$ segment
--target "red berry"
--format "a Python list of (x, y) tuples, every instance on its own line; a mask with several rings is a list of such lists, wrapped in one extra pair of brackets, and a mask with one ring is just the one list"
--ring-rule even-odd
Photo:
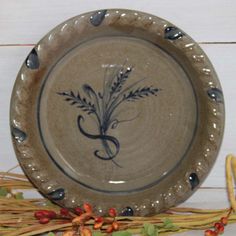
[(95, 230), (100, 229), (102, 227), (103, 223), (104, 222), (98, 222), (100, 223), (95, 223), (93, 227)]
[(86, 203), (85, 204), (84, 202), (83, 207), (85, 211), (86, 212), (88, 212), (86, 213), (92, 212), (92, 206), (90, 204)]
[(100, 223), (104, 221), (103, 217), (99, 216), (100, 217), (95, 217), (94, 221), (97, 223)]
[(35, 218), (39, 219), (44, 218), (48, 218), (52, 219), (56, 217), (56, 213), (53, 211), (45, 210), (41, 210), (36, 212), (35, 211), (34, 217), (35, 215)]
[(44, 215), (47, 219), (48, 218), (52, 219), (56, 217), (56, 213), (53, 211), (45, 211)]
[(44, 215), (42, 211), (37, 211), (34, 213), (34, 217), (39, 220), (40, 218), (44, 217)]
[(224, 225), (222, 223), (221, 225), (218, 229), (218, 231), (220, 234), (224, 233)]
[(217, 222), (216, 224), (215, 222), (214, 228), (218, 230), (221, 226), (221, 223)]
[(221, 220), (220, 220), (222, 224), (227, 225), (228, 221), (228, 218), (226, 217), (222, 217)]
[(119, 225), (118, 222), (114, 221), (112, 224), (112, 226), (114, 230), (118, 230), (119, 229)]
[(74, 210), (76, 214), (80, 216), (83, 212), (83, 211), (80, 207), (76, 207)]
[(224, 226), (221, 226), (218, 231), (221, 235), (222, 234), (224, 233)]
[(60, 214), (63, 216), (68, 216), (69, 214), (69, 210), (66, 208), (61, 208), (60, 210)]
[(214, 226), (217, 233), (222, 234), (224, 231), (224, 224), (222, 223), (217, 222), (217, 224), (216, 222)]
[(39, 220), (40, 225), (41, 224), (45, 224), (49, 223), (50, 219), (45, 217), (41, 218)]
[(110, 208), (109, 211), (109, 216), (114, 217), (116, 217), (117, 213), (115, 208)]
[(217, 233), (215, 231), (211, 230), (206, 230), (204, 236), (217, 236)]
[(113, 226), (111, 224), (106, 230), (107, 233), (112, 233), (113, 231)]

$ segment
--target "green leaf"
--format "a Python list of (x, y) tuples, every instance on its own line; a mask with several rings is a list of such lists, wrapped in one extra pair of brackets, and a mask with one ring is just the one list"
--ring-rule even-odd
[(46, 235), (49, 236), (56, 236), (53, 232), (50, 232)]
[(174, 231), (179, 229), (180, 228), (172, 223), (174, 222), (170, 219), (166, 218), (163, 223), (163, 226), (165, 229), (169, 229)]
[(56, 235), (52, 232), (49, 232), (47, 236), (54, 236)]
[(15, 195), (15, 199), (20, 200), (24, 199), (23, 194), (22, 192), (17, 192)]
[(0, 187), (0, 197), (7, 197), (5, 196), (9, 193), (8, 192), (7, 188), (3, 187)]
[(172, 224), (167, 224), (163, 227), (166, 229), (171, 229), (175, 226)]
[(112, 232), (112, 236), (132, 236), (132, 233), (131, 233), (127, 231), (118, 231), (113, 233)]
[(102, 233), (99, 231), (93, 231), (92, 235), (95, 236), (102, 236)]
[(173, 224), (173, 221), (171, 219), (167, 218), (166, 218), (163, 223), (165, 227), (165, 225), (168, 225)]
[(152, 224), (150, 224), (147, 231), (148, 235), (152, 236), (150, 235), (156, 235), (156, 230), (154, 225)]
[(158, 231), (155, 225), (148, 223), (144, 223), (142, 232), (144, 235), (151, 236), (156, 236), (158, 235)]
[(144, 223), (143, 226), (145, 232), (147, 232), (149, 225), (149, 223)]

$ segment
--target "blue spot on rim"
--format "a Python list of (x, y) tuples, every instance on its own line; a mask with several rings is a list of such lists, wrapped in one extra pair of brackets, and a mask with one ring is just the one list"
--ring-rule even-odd
[(11, 129), (11, 133), (13, 137), (17, 142), (21, 143), (21, 142), (25, 141), (25, 140), (27, 137), (26, 133), (19, 129), (20, 128), (12, 127)]
[(191, 186), (192, 191), (193, 190), (198, 186), (200, 182), (198, 177), (196, 173), (191, 173), (189, 177), (189, 181)]
[(101, 10), (96, 12), (90, 17), (90, 21), (93, 26), (99, 26), (101, 24), (105, 17), (107, 10)]
[(65, 190), (62, 188), (60, 188), (48, 194), (49, 197), (53, 200), (63, 200), (65, 196)]
[(183, 35), (184, 35), (182, 31), (175, 27), (171, 26), (166, 28), (165, 29), (165, 38), (171, 40), (175, 40), (179, 38), (183, 37)]
[(39, 67), (39, 62), (38, 55), (35, 49), (32, 49), (32, 50), (26, 59), (25, 63), (28, 68), (33, 69), (38, 69)]
[(224, 99), (223, 98), (223, 94), (221, 90), (217, 88), (210, 88), (207, 92), (208, 96), (213, 100), (220, 103), (223, 103)]
[(133, 216), (134, 214), (133, 209), (131, 207), (127, 207), (124, 209), (123, 210), (121, 214), (123, 216)]

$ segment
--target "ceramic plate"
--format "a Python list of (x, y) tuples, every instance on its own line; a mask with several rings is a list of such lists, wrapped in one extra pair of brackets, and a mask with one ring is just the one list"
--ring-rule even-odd
[(216, 74), (209, 60), (198, 44), (180, 29), (167, 21), (145, 13), (129, 10), (111, 9), (86, 13), (72, 18), (53, 29), (32, 49), (19, 72), (12, 94), (10, 124), (16, 154), (23, 169), (28, 177), (43, 194), (60, 205), (70, 208), (80, 205), (84, 202), (90, 202), (101, 215), (110, 207), (116, 207), (120, 214), (148, 215), (161, 211), (177, 204), (188, 198), (204, 179), (215, 161), (223, 135), (224, 116), (223, 94)]

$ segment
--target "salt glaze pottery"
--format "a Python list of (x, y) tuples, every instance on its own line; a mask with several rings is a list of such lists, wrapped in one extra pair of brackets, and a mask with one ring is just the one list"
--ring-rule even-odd
[(109, 9), (90, 12), (72, 18), (56, 27), (38, 42), (29, 54), (22, 66), (17, 77), (12, 95), (10, 113), (10, 123), (13, 143), (17, 157), (25, 173), (35, 186), (47, 197), (58, 204), (67, 208), (74, 208), (87, 202), (95, 206), (95, 212), (104, 215), (110, 207), (115, 207), (121, 215), (151, 215), (169, 208), (187, 199), (203, 181), (215, 161), (222, 138), (224, 126), (224, 106), (222, 90), (213, 66), (198, 44), (184, 32), (171, 23), (155, 16), (141, 12), (121, 9)]

